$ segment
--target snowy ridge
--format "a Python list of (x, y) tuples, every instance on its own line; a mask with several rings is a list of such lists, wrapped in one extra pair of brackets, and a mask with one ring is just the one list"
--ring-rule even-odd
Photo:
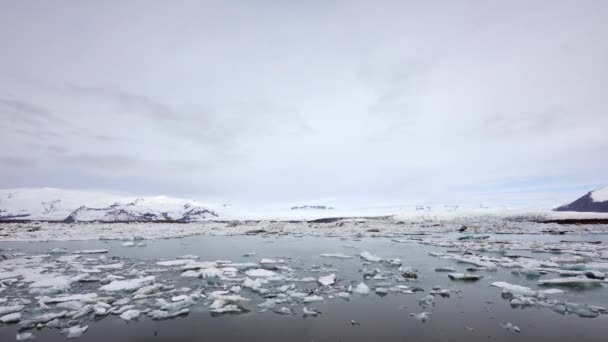
[(0, 220), (20, 219), (29, 220), (41, 220), (75, 222), (88, 222), (92, 221), (113, 222), (147, 222), (166, 221), (193, 222), (211, 219), (219, 216), (213, 205), (202, 205), (195, 201), (161, 196), (136, 198), (115, 194), (55, 189), (51, 188), (43, 188), (39, 189), (22, 189), (0, 190)]
[(569, 204), (561, 206), (555, 209), (557, 211), (564, 211), (587, 212), (608, 213), (608, 187), (604, 188), (590, 192)]
[(608, 187), (607, 187), (591, 192), (591, 199), (595, 202), (604, 202), (608, 201)]

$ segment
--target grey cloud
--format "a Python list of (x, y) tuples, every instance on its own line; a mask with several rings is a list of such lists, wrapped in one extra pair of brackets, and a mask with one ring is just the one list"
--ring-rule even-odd
[(139, 115), (156, 119), (174, 119), (178, 117), (174, 111), (167, 105), (156, 101), (144, 95), (122, 90), (117, 87), (107, 87), (84, 85), (70, 84), (69, 87), (76, 95), (88, 96), (107, 101), (115, 105), (118, 114), (133, 115)]
[(46, 109), (31, 102), (6, 98), (0, 98), (0, 117), (2, 117), (6, 120), (17, 122), (21, 122), (33, 125), (38, 125), (51, 123), (54, 124), (63, 124), (67, 123), (63, 119), (59, 118)]

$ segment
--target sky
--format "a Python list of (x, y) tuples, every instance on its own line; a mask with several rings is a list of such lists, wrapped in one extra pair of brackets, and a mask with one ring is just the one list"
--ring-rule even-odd
[(396, 203), (400, 202), (505, 199), (558, 202), (608, 184), (608, 20), (608, 1), (202, 1), (23, 1), (0, 1), (0, 188), (51, 186), (72, 189), (99, 189), (144, 194), (161, 194), (250, 203), (285, 201)]

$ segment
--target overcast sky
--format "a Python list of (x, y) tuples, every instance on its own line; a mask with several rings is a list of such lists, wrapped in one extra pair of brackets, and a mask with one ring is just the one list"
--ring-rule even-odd
[(217, 198), (244, 202), (321, 200), (411, 201), (507, 194), (578, 194), (608, 184), (608, 1), (477, 1), (1, 1), (0, 8), (0, 188), (49, 186), (82, 189), (108, 189), (134, 193)]

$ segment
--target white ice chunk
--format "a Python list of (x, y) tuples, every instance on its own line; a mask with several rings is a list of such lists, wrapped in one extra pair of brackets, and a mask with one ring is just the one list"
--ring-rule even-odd
[(100, 287), (100, 290), (105, 291), (111, 292), (120, 291), (133, 291), (138, 289), (144, 286), (152, 284), (155, 280), (155, 276), (148, 276), (146, 277), (138, 278), (126, 280), (117, 280), (113, 281), (109, 284)]
[(306, 303), (314, 302), (319, 301), (323, 301), (324, 299), (323, 297), (316, 295), (311, 295), (313, 296), (308, 296), (303, 299), (303, 302)]
[(327, 286), (334, 284), (336, 279), (336, 275), (332, 273), (326, 276), (322, 276), (317, 279), (319, 280), (317, 280), (320, 285)]
[(31, 340), (35, 339), (35, 335), (34, 335), (30, 332), (19, 332), (21, 333), (17, 333), (16, 338), (17, 341), (27, 340)]
[(139, 317), (140, 313), (141, 313), (140, 310), (127, 310), (119, 316), (122, 319), (126, 321), (129, 321), (138, 317)]
[(264, 269), (251, 269), (246, 271), (245, 270), (245, 274), (250, 277), (256, 277), (267, 278), (277, 276), (276, 272)]
[(106, 249), (91, 249), (87, 250), (79, 250), (74, 252), (74, 254), (97, 254), (108, 253), (108, 250)]
[(186, 265), (191, 263), (195, 263), (195, 260), (189, 259), (176, 259), (178, 260), (160, 261), (155, 263), (160, 266), (170, 267), (175, 266), (179, 266)]
[(18, 312), (14, 312), (16, 313), (11, 313), (0, 317), (0, 322), (6, 324), (12, 323), (16, 323), (20, 321), (21, 319), (21, 314)]
[(464, 280), (471, 281), (478, 280), (483, 278), (483, 276), (479, 275), (470, 274), (456, 273), (449, 273), (448, 276), (450, 279), (455, 280)]
[(383, 260), (383, 259), (375, 255), (374, 255), (367, 251), (364, 251), (360, 253), (359, 256), (363, 259), (370, 262), (379, 262)]
[(538, 280), (538, 285), (553, 285), (560, 286), (558, 285), (567, 286), (594, 286), (602, 284), (602, 280), (579, 277), (566, 277), (564, 278), (558, 278), (543, 280)]
[(346, 255), (342, 253), (323, 253), (319, 255), (322, 257), (334, 258), (347, 259), (353, 258), (352, 256)]
[(0, 315), (3, 315), (12, 313), (19, 312), (24, 309), (24, 306), (22, 305), (12, 305), (10, 306), (0, 306)]
[(151, 316), (153, 320), (161, 320), (174, 318), (182, 315), (186, 315), (190, 313), (189, 309), (183, 309), (173, 312), (169, 312), (162, 310), (155, 310), (150, 313)]
[(80, 337), (88, 330), (88, 326), (73, 326), (63, 330), (62, 331), (63, 334), (67, 334), (65, 338), (71, 339)]
[(415, 314), (417, 313), (411, 313), (410, 315), (419, 320), (422, 322), (425, 322), (430, 318), (431, 314), (430, 312), (422, 312), (422, 313)]
[(353, 292), (356, 292), (354, 293), (365, 295), (370, 293), (370, 288), (363, 282), (359, 284), (354, 288)]

